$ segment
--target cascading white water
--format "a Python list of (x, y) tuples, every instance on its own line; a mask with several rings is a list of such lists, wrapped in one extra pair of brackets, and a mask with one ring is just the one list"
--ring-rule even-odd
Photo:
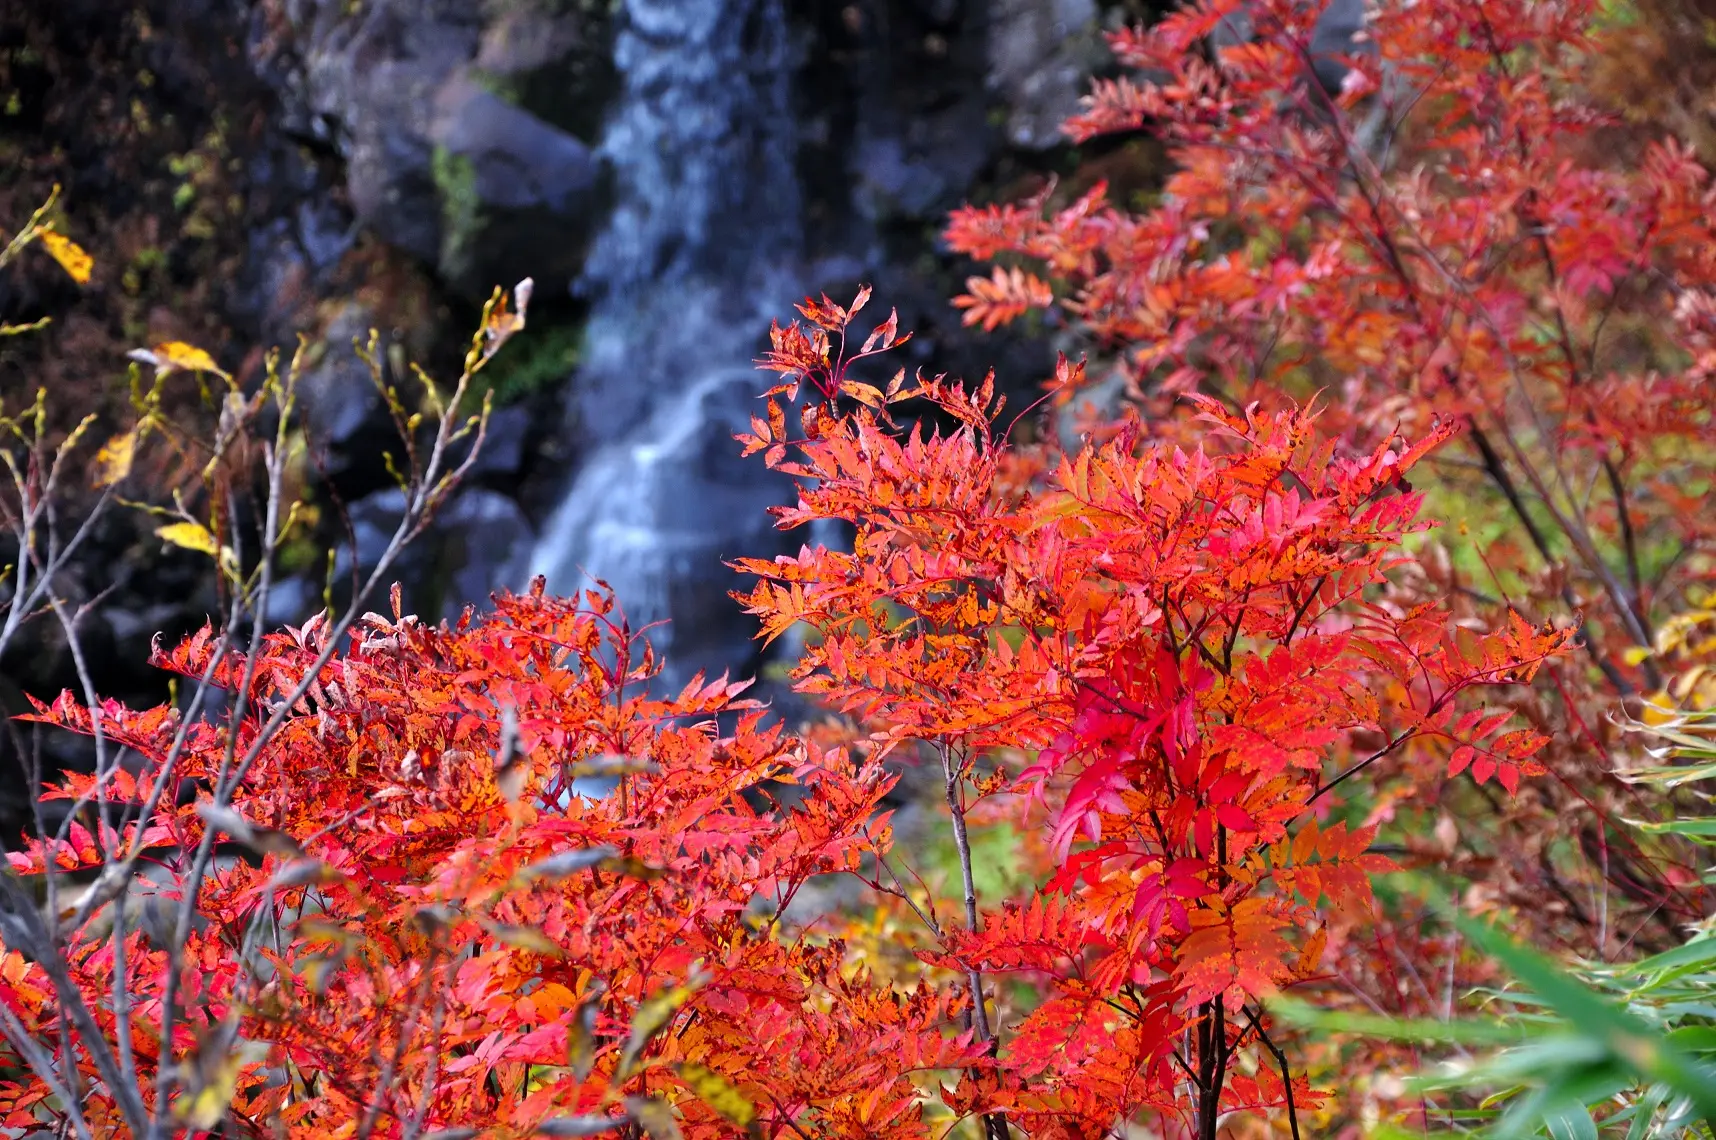
[(746, 425), (763, 383), (752, 367), (771, 316), (782, 312), (801, 252), (801, 213), (794, 157), (788, 31), (779, 0), (623, 0), (614, 55), (624, 85), (600, 146), (614, 173), (614, 209), (587, 262), (580, 288), (593, 303), (568, 431), (586, 456), (533, 554), (531, 574), (545, 574), (551, 591), (569, 594), (600, 578), (613, 586), (634, 627), (666, 620), (650, 639), (668, 658), (662, 688), (681, 683), (698, 667), (716, 671), (743, 665), (753, 629), (725, 592), (741, 584), (720, 562), (737, 555), (766, 555), (782, 547), (765, 509), (786, 490), (754, 460), (741, 460), (732, 435)]

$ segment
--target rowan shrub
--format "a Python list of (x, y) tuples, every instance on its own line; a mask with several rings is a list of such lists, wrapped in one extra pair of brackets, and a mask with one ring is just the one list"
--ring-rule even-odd
[[(726, 677), (657, 693), (655, 656), (604, 588), (557, 600), (536, 587), (444, 625), (354, 608), (271, 633), (261, 622), (284, 503), (274, 448), (259, 558), (242, 556), (234, 519), (217, 511), (173, 523), (232, 580), (232, 613), (155, 661), (230, 710), (126, 709), (88, 692), (37, 704), (35, 719), (92, 736), (109, 759), (48, 793), (73, 804), (0, 878), (0, 1025), (10, 1052), (0, 1125), (90, 1135), (518, 1136), (557, 1135), (839, 1137), (1340, 1134), (1399, 1108), (1373, 1077), (1401, 1054), (1362, 1042), (1308, 1043), (1275, 1016), (1282, 995), (1417, 1014), (1489, 975), (1391, 871), (1465, 875), (1465, 910), (1507, 914), (1534, 886), (1602, 890), (1601, 908), (1520, 916), (1526, 933), (1622, 948), (1702, 904), (1679, 847), (1624, 841), (1604, 813), (1648, 804), (1619, 779), (1602, 717), (1666, 683), (1654, 629), (1706, 573), (1707, 525), (1689, 500), (1707, 460), (1711, 199), (1703, 167), (1672, 141), (1629, 170), (1602, 163), (1602, 113), (1579, 99), (1603, 15), (1580, 0), (1475, 6), (1430, 0), (1380, 13), (1332, 92), (1317, 85), (1313, 9), (1284, 1), (1246, 5), (1248, 35), (1232, 35), (1234, 4), (1191, 8), (1112, 40), (1133, 76), (1100, 82), (1072, 131), (1158, 130), (1178, 165), (1158, 205), (1138, 214), (1086, 196), (961, 211), (949, 231), (957, 248), (1005, 263), (960, 301), (974, 324), (1059, 307), (1130, 397), (1071, 428), (1064, 411), (1091, 393), (1091, 367), (1062, 357), (1042, 408), (1007, 412), (992, 382), (887, 372), (898, 323), (822, 297), (773, 330), (762, 364), (779, 375), (738, 446), (798, 484), (781, 527), (840, 520), (852, 544), (733, 562), (765, 641), (793, 633), (792, 684), (828, 714), (807, 727), (781, 724)], [(405, 543), (458, 481), (443, 463), (469, 380), (523, 323), (496, 295), (450, 399), (428, 386), (420, 414), (388, 390), (408, 441), (427, 423), (434, 443), (411, 455)], [(954, 882), (926, 879), (917, 849), (895, 840), (887, 795), (909, 767), (929, 769)], [(1511, 530), (1478, 549), (1436, 537), (1436, 505)], [(1015, 856), (1011, 875), (985, 877), (977, 859), (997, 840)], [(291, 367), (262, 391), (290, 420)], [(1443, 806), (1475, 804), (1490, 818), (1462, 829)], [(1568, 835), (1603, 859), (1569, 860)]]

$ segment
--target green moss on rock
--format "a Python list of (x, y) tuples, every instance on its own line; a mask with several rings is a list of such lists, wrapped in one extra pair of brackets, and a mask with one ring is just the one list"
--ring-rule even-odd
[(496, 406), (519, 402), (557, 387), (568, 379), (576, 367), (581, 355), (584, 327), (581, 322), (567, 321), (538, 327), (535, 322), (479, 373), (479, 379), (493, 392)]
[(475, 166), (469, 158), (439, 146), (433, 151), (431, 173), (438, 193), (441, 217), (441, 264), (450, 268), (467, 264), (474, 250), (479, 227), (481, 205), (477, 190)]

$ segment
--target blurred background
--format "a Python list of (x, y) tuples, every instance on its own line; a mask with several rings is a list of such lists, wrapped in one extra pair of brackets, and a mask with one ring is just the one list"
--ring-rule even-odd
[[(1051, 0), (0, 0), (0, 217), (15, 227), (60, 184), (60, 227), (96, 255), (89, 284), (19, 266), (0, 280), (0, 314), (14, 322), (53, 318), (41, 334), (11, 339), (0, 356), (0, 397), (16, 408), (44, 385), (66, 426), (92, 413), (117, 425), (129, 414), (125, 352), (172, 339), (197, 344), (248, 384), (258, 381), (268, 347), (313, 342), (303, 383), (301, 490), (317, 520), (285, 557), (270, 619), (296, 623), (321, 606), (331, 561), (335, 593), (379, 555), (401, 507), (385, 458), (398, 437), (351, 341), (377, 329), (391, 378), (409, 387), (408, 359), (450, 384), (489, 290), (535, 277), (529, 326), (482, 375), (497, 409), (473, 476), (400, 568), (407, 610), (438, 619), (543, 573), (556, 593), (607, 579), (636, 625), (661, 620), (670, 684), (699, 668), (757, 671), (752, 624), (726, 594), (739, 584), (723, 558), (769, 555), (806, 537), (774, 533), (764, 509), (785, 494), (730, 438), (754, 408), (769, 321), (817, 291), (845, 300), (863, 282), (918, 335), (898, 364), (971, 376), (999, 364), (1003, 382), (1030, 390), (1051, 365), (1057, 330), (1037, 326), (986, 336), (964, 330), (949, 302), (971, 269), (937, 245), (948, 209), (1106, 177), (1119, 197), (1154, 180), (1159, 162), (1142, 139), (1073, 155), (1058, 127), (1108, 58), (1100, 31), (1151, 14), (1137, 3)], [(113, 511), (73, 572), (98, 689), (131, 704), (162, 700), (165, 676), (145, 664), (151, 639), (184, 635), (217, 609), (213, 580), (201, 555), (163, 546), (145, 515)], [(0, 704), (13, 711), (76, 680), (61, 634), (45, 622), (0, 660)], [(13, 833), (24, 801), (22, 773), (0, 772), (0, 826)], [(208, 414), (194, 391), (184, 392), (184, 416)]]

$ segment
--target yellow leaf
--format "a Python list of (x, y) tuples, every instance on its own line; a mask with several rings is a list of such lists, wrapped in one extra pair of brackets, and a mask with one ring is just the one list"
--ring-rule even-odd
[(596, 1020), (601, 991), (595, 990), (587, 994), (579, 1003), (568, 1027), (568, 1064), (576, 1080), (582, 1083), (593, 1069), (596, 1055), (596, 1042), (595, 1038)]
[(96, 457), (97, 470), (95, 487), (106, 487), (116, 484), (128, 476), (132, 468), (138, 437), (137, 428), (129, 432), (114, 436), (103, 445)]
[(662, 1100), (635, 1096), (625, 1098), (623, 1103), (628, 1115), (645, 1133), (652, 1140), (680, 1140), (681, 1136), (672, 1108)]
[(707, 975), (699, 973), (687, 979), (687, 984), (666, 987), (641, 1003), (633, 1015), (631, 1033), (619, 1060), (617, 1072), (622, 1078), (631, 1074), (634, 1065), (651, 1039), (670, 1022), (680, 1008), (707, 980)]
[(682, 1062), (675, 1066), (678, 1075), (702, 1102), (739, 1128), (747, 1128), (756, 1116), (754, 1105), (721, 1074), (704, 1066), (689, 1062)]
[(158, 358), (179, 368), (195, 371), (203, 371), (225, 375), (210, 355), (201, 349), (187, 343), (174, 341), (156, 345), (154, 351)]
[(213, 534), (205, 527), (199, 523), (186, 521), (167, 525), (157, 529), (156, 534), (166, 542), (183, 548), (197, 551), (218, 557), (219, 545)]
[(593, 778), (655, 773), (659, 770), (657, 765), (645, 759), (624, 757), (612, 754), (598, 754), (564, 767), (566, 775), (571, 778)]
[(186, 1093), (173, 1106), (175, 1117), (193, 1131), (208, 1131), (217, 1128), (226, 1116), (236, 1094), (241, 1073), (268, 1056), (268, 1047), (260, 1042), (235, 1039), (225, 1032), (231, 1026), (222, 1026), (205, 1033), (197, 1051), (180, 1064), (180, 1082)]
[(1671, 723), (1681, 715), (1666, 692), (1659, 692), (1646, 698), (1638, 718), (1647, 726), (1658, 726)]
[(542, 931), (535, 928), (501, 923), (484, 920), (482, 924), (497, 941), (513, 948), (552, 957), (561, 957), (565, 951)]
[(222, 545), (219, 552), (218, 561), (220, 568), (232, 581), (237, 582), (239, 578), (240, 566), (236, 552), (230, 545)]
[(884, 398), (882, 391), (871, 385), (854, 381), (843, 381), (840, 387), (840, 391), (866, 406), (879, 409), (883, 406)]
[(235, 1059), (221, 1064), (209, 1082), (192, 1095), (183, 1098), (174, 1105), (175, 1115), (190, 1129), (201, 1131), (213, 1130), (224, 1119), (235, 1095), (241, 1064)]
[(1685, 703), (1707, 671), (1707, 666), (1697, 665), (1687, 670), (1674, 679), (1668, 686), (1668, 692), (1678, 702)]
[(534, 289), (533, 279), (525, 278), (516, 285), (513, 292), (513, 305), (510, 311), (504, 295), (498, 295), (488, 311), (481, 333), (483, 341), (481, 360), (486, 361), (493, 356), (509, 338), (525, 327), (527, 308)]
[(80, 285), (89, 281), (93, 267), (93, 258), (74, 241), (50, 229), (40, 231), (38, 239), (46, 250), (62, 267), (69, 276)]
[(159, 376), (178, 370), (214, 373), (225, 379), (230, 379), (230, 375), (220, 368), (209, 354), (196, 346), (177, 341), (168, 341), (156, 345), (151, 349), (137, 349), (127, 354), (129, 358), (155, 367)]

